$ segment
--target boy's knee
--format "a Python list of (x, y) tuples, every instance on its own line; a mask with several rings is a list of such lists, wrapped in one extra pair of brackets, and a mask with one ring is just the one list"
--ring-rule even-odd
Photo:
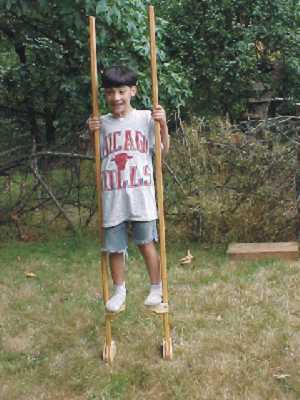
[(153, 245), (153, 240), (149, 240), (149, 241), (142, 242), (138, 244), (138, 247), (149, 248), (147, 247), (152, 247)]
[(138, 248), (139, 248), (141, 252), (146, 253), (155, 251), (155, 245), (153, 240), (150, 241), (145, 243), (142, 243), (138, 244)]

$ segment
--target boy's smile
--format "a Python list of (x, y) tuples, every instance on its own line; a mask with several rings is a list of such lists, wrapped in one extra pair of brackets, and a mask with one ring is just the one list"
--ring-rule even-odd
[(136, 86), (123, 86), (119, 87), (105, 88), (105, 96), (107, 104), (110, 108), (113, 116), (118, 117), (123, 117), (127, 115), (133, 109), (131, 105), (131, 98), (135, 96), (136, 92)]

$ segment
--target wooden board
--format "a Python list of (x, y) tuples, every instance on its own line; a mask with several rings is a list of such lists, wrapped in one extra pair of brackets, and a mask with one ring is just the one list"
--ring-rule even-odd
[(279, 242), (275, 243), (233, 243), (229, 245), (227, 252), (231, 260), (257, 260), (271, 258), (277, 258), (285, 260), (297, 260), (299, 253), (298, 242)]

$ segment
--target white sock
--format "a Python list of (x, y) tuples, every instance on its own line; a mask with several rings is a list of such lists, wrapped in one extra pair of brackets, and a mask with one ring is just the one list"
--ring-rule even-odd
[(162, 282), (161, 282), (157, 284), (151, 284), (150, 288), (151, 292), (152, 290), (155, 291), (161, 291), (162, 289)]
[(126, 291), (126, 285), (124, 281), (122, 284), (114, 284), (115, 293), (123, 292)]

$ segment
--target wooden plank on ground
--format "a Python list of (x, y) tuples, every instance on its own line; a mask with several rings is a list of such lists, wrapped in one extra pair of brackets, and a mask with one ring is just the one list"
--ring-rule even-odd
[(233, 243), (229, 245), (227, 252), (228, 255), (231, 260), (257, 260), (271, 258), (278, 258), (284, 260), (298, 260), (299, 250), (298, 242), (278, 242), (276, 243)]

